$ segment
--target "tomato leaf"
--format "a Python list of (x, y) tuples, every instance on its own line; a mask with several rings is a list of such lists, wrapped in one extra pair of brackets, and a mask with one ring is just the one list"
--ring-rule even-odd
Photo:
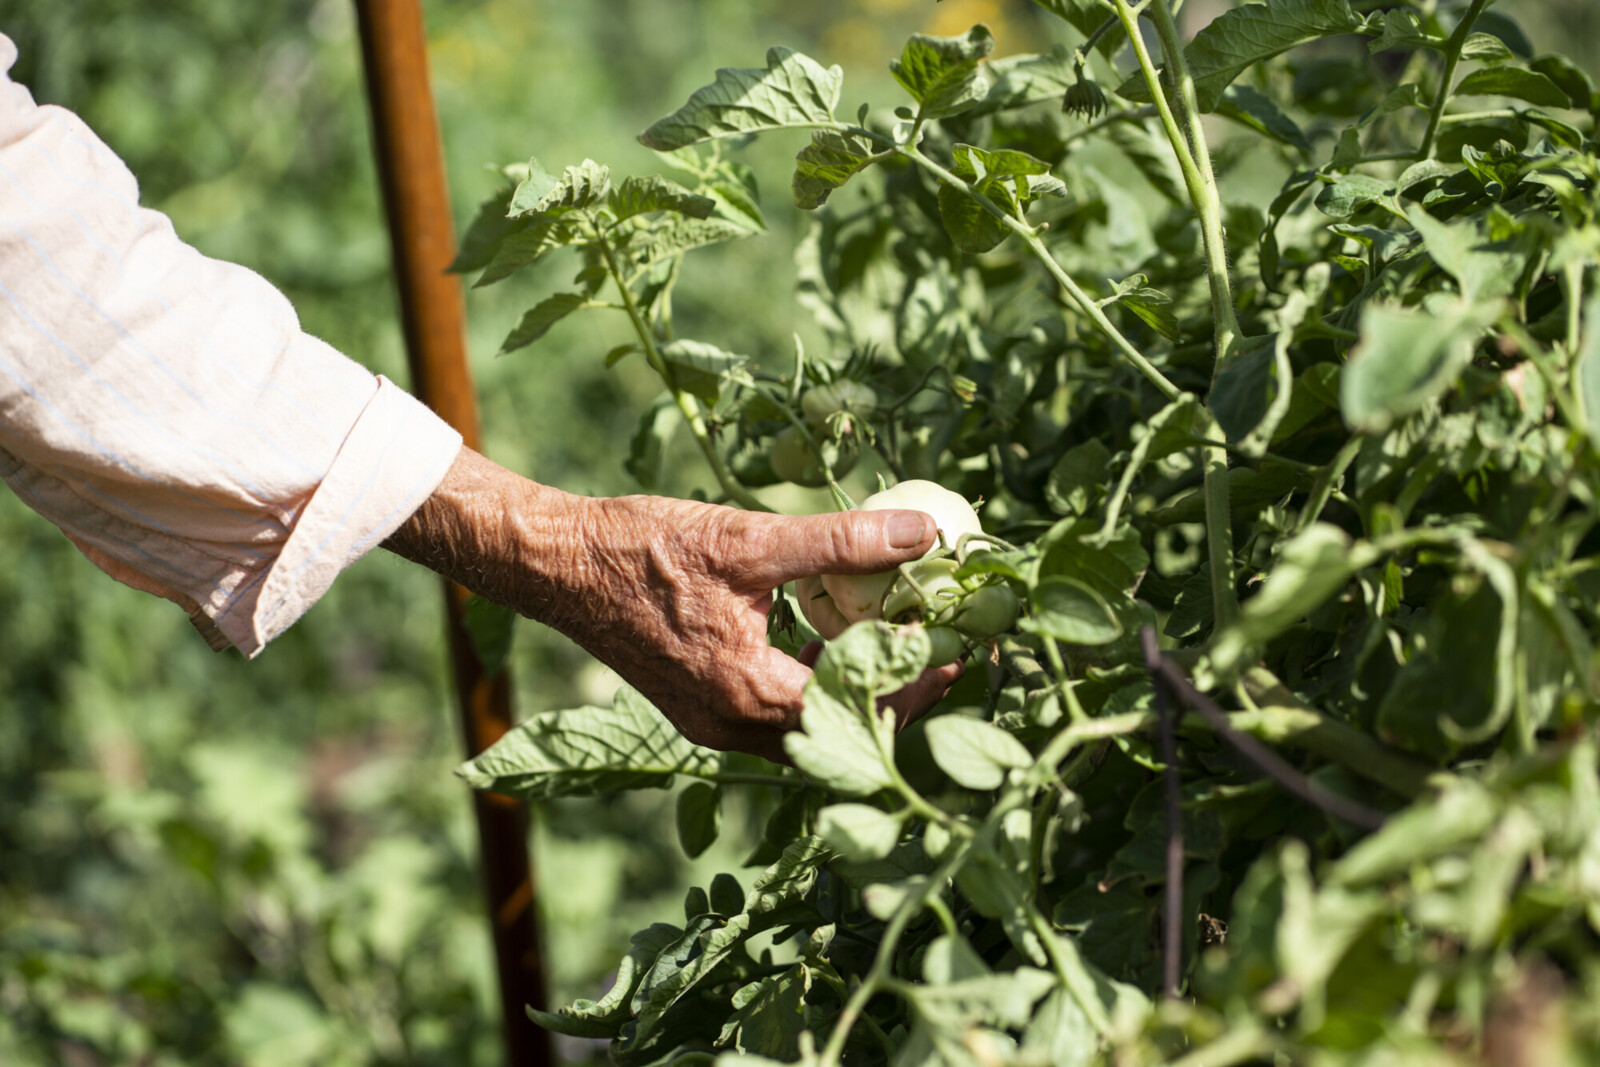
[(537, 713), (513, 728), (486, 751), (457, 768), (457, 774), (473, 787), (528, 799), (594, 795), (618, 790), (666, 787), (678, 773), (711, 774), (720, 766), (720, 754), (687, 742), (656, 709), (631, 689), (620, 689), (611, 708), (586, 707), (569, 711)]
[(1360, 339), (1341, 376), (1340, 403), (1346, 422), (1354, 429), (1370, 433), (1383, 431), (1396, 419), (1419, 410), (1450, 388), (1470, 361), (1482, 330), (1498, 309), (1459, 302), (1439, 302), (1431, 313), (1376, 303), (1367, 305), (1361, 317)]
[(1027, 768), (1034, 761), (1030, 752), (1012, 735), (987, 722), (958, 714), (940, 716), (927, 725), (926, 734), (931, 753), (938, 766), (957, 783), (967, 788), (982, 791), (998, 788), (1004, 780), (1007, 771)]
[(821, 206), (832, 192), (843, 185), (853, 176), (872, 164), (873, 145), (862, 136), (830, 130), (819, 130), (812, 134), (811, 142), (798, 153), (791, 187), (795, 206), (805, 210), (813, 210)]
[(1474, 71), (1461, 80), (1454, 92), (1457, 96), (1483, 95), (1512, 97), (1524, 100), (1541, 106), (1563, 108), (1571, 105), (1570, 97), (1557, 84), (1544, 74), (1516, 67), (1494, 66)]
[(862, 804), (846, 803), (825, 807), (818, 814), (817, 834), (843, 858), (857, 862), (883, 859), (893, 850), (899, 839), (901, 831), (901, 820), (877, 808)]
[(705, 782), (694, 782), (678, 794), (676, 806), (676, 824), (680, 845), (690, 859), (700, 856), (717, 838), (720, 830), (720, 813), (721, 795), (719, 789)]
[(503, 355), (527, 346), (542, 338), (556, 323), (588, 303), (588, 298), (582, 294), (570, 293), (558, 293), (546, 298), (525, 313), (517, 325), (502, 343), (499, 354)]
[(646, 146), (663, 152), (713, 139), (780, 128), (832, 125), (842, 85), (842, 70), (837, 65), (827, 69), (805, 55), (783, 47), (769, 48), (766, 68), (725, 68), (718, 71), (714, 83), (696, 90), (682, 108), (649, 127), (638, 139)]
[[(1215, 111), (1226, 88), (1248, 67), (1297, 46), (1328, 36), (1356, 31), (1363, 25), (1361, 18), (1352, 12), (1346, 0), (1269, 0), (1265, 3), (1247, 3), (1225, 11), (1200, 30), (1184, 50), (1202, 112)], [(1147, 101), (1151, 98), (1142, 76), (1137, 72), (1118, 87), (1117, 94), (1134, 101)]]
[(1070, 577), (1056, 575), (1044, 579), (1034, 588), (1031, 613), (1019, 622), (1019, 628), (1074, 645), (1103, 645), (1123, 635), (1123, 626), (1102, 594), (1086, 582)]
[(994, 49), (994, 38), (986, 26), (978, 25), (960, 37), (940, 37), (918, 34), (909, 39), (898, 59), (889, 64), (894, 77), (920, 105), (919, 114), (923, 119), (936, 119), (950, 117), (974, 106), (988, 94), (992, 79), (979, 63)]

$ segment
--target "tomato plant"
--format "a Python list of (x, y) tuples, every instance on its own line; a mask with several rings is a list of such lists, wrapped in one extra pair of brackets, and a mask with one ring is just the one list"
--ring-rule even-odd
[[(633, 462), (685, 426), (728, 503), (765, 507), (737, 457), (788, 428), (860, 436), (862, 462), (891, 482), (934, 481), (981, 505), (989, 547), (947, 545), (885, 612), (880, 598), (904, 573), (848, 605), (803, 582), (801, 608), (831, 640), (818, 662), (785, 769), (694, 748), (627, 691), (613, 707), (538, 717), (462, 772), (473, 785), (538, 797), (664, 786), (689, 778), (679, 823), (703, 838), (724, 790), (755, 790), (771, 812), (746, 880), (725, 873), (636, 938), (608, 994), (537, 1018), (565, 1034), (607, 1038), (616, 1063), (853, 1064), (1457, 1063), (1470, 1056), (1582, 1062), (1600, 1057), (1600, 1014), (1585, 991), (1600, 975), (1600, 765), (1596, 744), (1600, 357), (1595, 86), (1566, 58), (1536, 54), (1515, 24), (1480, 0), (1352, 6), (1347, 0), (1269, 0), (1230, 8), (1184, 43), (1168, 0), (1039, 0), (1074, 44), (995, 59), (990, 31), (910, 39), (890, 67), (908, 102), (840, 118), (843, 71), (779, 47), (757, 68), (727, 68), (641, 137), (689, 178), (612, 180), (601, 165), (516, 169), (467, 235), (461, 263), (495, 281), (561, 245), (580, 250), (577, 290), (544, 299), (506, 343), (518, 348), (581, 306), (622, 311), (659, 378), (665, 399), (642, 421)], [(672, 333), (671, 285), (693, 246), (760, 232), (753, 183), (723, 152), (750, 135), (799, 140), (791, 191), (798, 207), (821, 210), (796, 252), (799, 300), (816, 315), (830, 349), (772, 366)], [(876, 703), (951, 650), (963, 622), (987, 652), (932, 716), (897, 739)], [(873, 402), (820, 404), (845, 365)]]

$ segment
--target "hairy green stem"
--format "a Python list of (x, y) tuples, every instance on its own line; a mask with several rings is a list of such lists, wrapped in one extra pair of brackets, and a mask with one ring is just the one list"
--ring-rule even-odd
[(657, 346), (654, 331), (645, 320), (632, 289), (627, 283), (610, 243), (602, 236), (597, 242), (605, 259), (608, 272), (621, 293), (627, 313), (644, 350), (647, 360), (671, 393), (719, 485), (728, 498), (748, 510), (759, 511), (772, 511), (735, 480), (718, 454), (696, 398), (678, 387)]
[(1181, 41), (1166, 0), (1152, 0), (1150, 6), (1182, 115), (1174, 113), (1138, 27), (1136, 15), (1125, 0), (1115, 0), (1118, 17), (1122, 20), (1163, 127), (1175, 153), (1201, 227), (1212, 300), (1216, 370), (1227, 364), (1240, 335), (1229, 276), (1220, 200), (1211, 163), (1208, 144), (1200, 123), (1197, 99)]
[(1444, 108), (1449, 99), (1455, 72), (1460, 60), (1462, 50), (1475, 22), (1491, 0), (1473, 0), (1470, 7), (1447, 41), (1444, 48), (1444, 66), (1439, 87), (1429, 114), (1429, 118), (1422, 142), (1416, 154), (1416, 159), (1425, 160), (1433, 157), (1437, 134), (1442, 121)]
[[(1123, 24), (1184, 177), (1185, 184), (1201, 226), (1213, 312), (1214, 359), (1212, 381), (1229, 361), (1240, 336), (1229, 278), (1221, 205), (1190, 71), (1167, 0), (1152, 0), (1150, 5), (1187, 130), (1181, 129), (1139, 30), (1136, 14), (1125, 0), (1114, 0), (1117, 15)], [(1238, 615), (1226, 451), (1218, 446), (1202, 449), (1207, 546), (1214, 616), (1219, 627), (1229, 625)], [(1225, 434), (1213, 419), (1204, 435), (1215, 444), (1225, 444)]]

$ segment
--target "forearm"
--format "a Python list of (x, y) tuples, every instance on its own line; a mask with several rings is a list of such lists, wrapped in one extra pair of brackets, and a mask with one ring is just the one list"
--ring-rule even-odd
[(383, 543), (384, 547), (455, 582), (481, 596), (561, 629), (581, 594), (588, 567), (585, 535), (594, 501), (539, 484), (503, 468), (470, 448), (463, 447), (445, 478), (428, 500)]

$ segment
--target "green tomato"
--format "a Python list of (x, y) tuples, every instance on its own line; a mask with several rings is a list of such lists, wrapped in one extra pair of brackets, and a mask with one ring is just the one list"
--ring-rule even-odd
[(955, 629), (973, 640), (984, 641), (1010, 630), (1015, 625), (1020, 609), (1019, 599), (1007, 585), (991, 583), (971, 592), (963, 599), (953, 624)]
[(917, 561), (906, 568), (912, 581), (908, 581), (905, 575), (897, 573), (882, 602), (881, 617), (886, 621), (897, 623), (916, 620), (931, 624), (950, 622), (964, 598), (965, 591), (953, 575), (959, 565), (952, 556)]
[(933, 650), (928, 663), (928, 668), (935, 668), (958, 660), (964, 657), (967, 651), (967, 644), (960, 633), (948, 626), (931, 626), (926, 631), (932, 644)]
[(814, 576), (800, 579), (796, 582), (795, 595), (802, 613), (806, 619), (824, 640), (831, 640), (837, 637), (849, 626), (849, 622), (840, 612), (822, 586), (820, 578)]
[[(781, 480), (805, 487), (816, 488), (827, 486), (827, 473), (822, 462), (798, 427), (792, 425), (782, 430), (775, 438), (768, 456), (772, 470)], [(828, 440), (819, 442), (824, 454), (829, 456), (835, 478), (841, 478), (853, 468), (858, 457), (858, 448), (852, 439), (838, 443)]]
[[(962, 535), (983, 532), (977, 515), (965, 498), (931, 481), (913, 479), (905, 481), (869, 497), (860, 504), (857, 510), (916, 510), (925, 512), (933, 517), (947, 545), (953, 548)], [(843, 615), (851, 622), (884, 617), (884, 599), (898, 574), (894, 571), (873, 575), (823, 575), (822, 583)]]
[[(801, 407), (806, 420), (815, 427), (825, 427), (836, 414), (852, 415), (864, 419), (870, 417), (877, 409), (876, 395), (872, 388), (864, 383), (848, 379), (842, 380), (810, 389), (801, 396)], [(841, 421), (840, 430), (841, 434), (849, 434), (854, 429), (847, 417)]]

